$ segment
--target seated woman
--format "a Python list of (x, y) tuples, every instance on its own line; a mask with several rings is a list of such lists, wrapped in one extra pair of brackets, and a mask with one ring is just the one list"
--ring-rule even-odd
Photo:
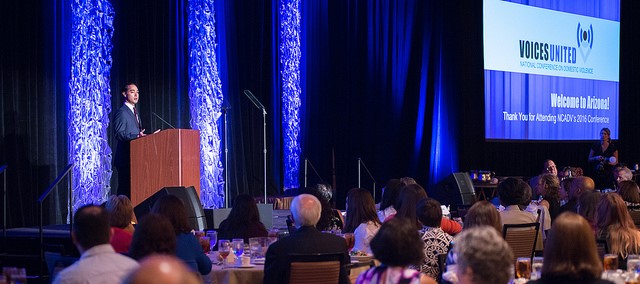
[(554, 175), (550, 174), (544, 174), (539, 177), (537, 187), (537, 191), (543, 196), (543, 200), (538, 204), (547, 208), (550, 214), (551, 222), (556, 218), (559, 213), (560, 205), (560, 183), (558, 177)]
[(333, 195), (331, 189), (329, 185), (319, 184), (314, 187), (308, 187), (304, 189), (301, 193), (310, 194), (314, 196), (320, 201), (322, 209), (320, 219), (316, 225), (316, 228), (321, 231), (336, 230), (342, 230), (344, 226), (344, 220), (339, 210), (333, 208), (330, 202)]
[(192, 269), (199, 272), (203, 275), (207, 274), (212, 270), (211, 261), (204, 252), (199, 242), (191, 231), (188, 221), (186, 209), (183, 203), (178, 197), (171, 195), (167, 195), (158, 199), (152, 207), (151, 212), (166, 217), (172, 225), (177, 239), (176, 250), (176, 256), (184, 261)]
[(380, 204), (380, 210), (378, 211), (378, 215), (380, 222), (383, 222), (387, 217), (397, 213), (397, 212), (394, 206), (398, 197), (398, 193), (401, 187), (401, 183), (399, 179), (390, 179), (386, 185), (383, 189), (382, 196), (382, 200)]
[(381, 228), (371, 241), (371, 248), (374, 255), (382, 264), (379, 266), (371, 268), (358, 277), (356, 283), (361, 284), (377, 283), (378, 284), (391, 284), (398, 283), (417, 284), (436, 283), (435, 280), (409, 267), (413, 265), (419, 265), (424, 255), (422, 251), (424, 244), (416, 233), (415, 224), (409, 220), (400, 218), (393, 218), (382, 224)]
[(175, 255), (176, 243), (176, 236), (173, 231), (173, 228), (169, 220), (165, 217), (158, 214), (147, 214), (141, 219), (133, 236), (130, 249), (129, 254), (133, 259), (140, 260), (145, 257), (154, 254), (158, 254)]
[(619, 190), (618, 192), (624, 201), (626, 206), (629, 207), (631, 206), (635, 208), (629, 210), (640, 210), (640, 195), (640, 189), (634, 181), (631, 180), (619, 181)]
[[(426, 191), (418, 184), (412, 184), (401, 187), (395, 207), (398, 212), (395, 214), (388, 217), (385, 221), (396, 217), (409, 219), (416, 223), (416, 229), (418, 230), (422, 229), (422, 225), (419, 221), (416, 214), (416, 208), (418, 201), (427, 197)], [(454, 235), (458, 233), (462, 230), (462, 226), (458, 223), (443, 216), (440, 226), (442, 230), (450, 235)]]
[(491, 203), (487, 201), (478, 201), (470, 207), (465, 217), (463, 230), (474, 227), (483, 226), (489, 226), (495, 228), (498, 233), (501, 233), (502, 229), (502, 223), (500, 215), (496, 207)]
[(528, 282), (536, 284), (541, 283), (613, 283), (606, 280), (600, 280), (603, 268), (596, 249), (595, 240), (590, 227), (586, 220), (577, 214), (570, 212), (565, 212), (558, 216), (553, 225), (544, 251), (544, 260), (540, 279)]
[(105, 204), (105, 208), (110, 217), (110, 224), (112, 228), (112, 235), (111, 244), (116, 252), (121, 253), (128, 253), (134, 232), (134, 227), (132, 223), (133, 215), (134, 217), (132, 202), (126, 195), (111, 195)]
[(461, 232), (454, 240), (453, 252), (456, 257), (457, 262), (455, 272), (459, 281), (456, 283), (465, 284), (504, 283), (510, 283), (509, 281), (513, 267), (513, 255), (509, 246), (506, 242), (495, 230), (488, 226), (480, 226), (467, 229)]
[(226, 219), (221, 222), (218, 231), (218, 239), (226, 239), (230, 240), (236, 238), (243, 238), (245, 243), (248, 243), (248, 239), (254, 237), (268, 237), (268, 231), (264, 225), (260, 220), (260, 215), (254, 198), (246, 194), (236, 196), (233, 207)]
[(379, 220), (375, 210), (375, 204), (371, 195), (367, 190), (360, 188), (353, 188), (349, 190), (346, 202), (347, 202), (347, 212), (345, 226), (343, 232), (348, 233), (354, 233), (355, 244), (353, 249), (359, 251), (367, 253), (369, 255), (371, 254), (370, 243), (371, 240), (379, 230), (381, 223)]
[(441, 204), (437, 200), (430, 198), (426, 198), (419, 201), (416, 209), (419, 221), (423, 224), (423, 228), (421, 230), (421, 238), (425, 244), (423, 251), (424, 251), (424, 258), (420, 268), (421, 273), (423, 273), (433, 278), (438, 278), (441, 268), (438, 264), (438, 254), (447, 254), (451, 241), (453, 237), (443, 231), (440, 227), (442, 216)]
[(597, 206), (601, 198), (601, 193), (596, 191), (591, 190), (583, 191), (578, 199), (577, 213), (586, 219), (586, 220), (590, 225), (592, 229), (594, 236), (597, 231), (596, 223), (597, 211)]
[(606, 240), (610, 253), (617, 254), (620, 260), (619, 262), (622, 269), (626, 269), (626, 259), (629, 254), (636, 254), (640, 253), (640, 233), (637, 229), (623, 200), (617, 193), (605, 193), (598, 204), (597, 209), (598, 214), (596, 220), (597, 231), (596, 238)]

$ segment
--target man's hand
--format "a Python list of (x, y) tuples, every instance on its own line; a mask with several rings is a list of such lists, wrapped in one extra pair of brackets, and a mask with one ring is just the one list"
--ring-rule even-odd
[(147, 135), (144, 133), (145, 129), (142, 129), (138, 135), (138, 139), (139, 137), (143, 137)]
[(152, 133), (155, 134), (161, 131), (162, 130), (158, 129), (157, 130)]

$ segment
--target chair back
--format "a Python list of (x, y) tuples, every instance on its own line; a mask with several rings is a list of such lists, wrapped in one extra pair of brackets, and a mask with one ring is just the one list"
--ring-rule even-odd
[(343, 266), (344, 253), (318, 253), (314, 254), (289, 254), (288, 263), (287, 278), (291, 284), (320, 284), (339, 283), (341, 270)]
[(512, 249), (514, 261), (519, 257), (527, 257), (532, 259), (535, 251), (537, 239), (538, 237), (540, 224), (536, 222), (532, 223), (516, 224), (507, 224), (503, 225), (503, 237)]
[(639, 230), (640, 228), (640, 206), (628, 206), (628, 209), (631, 217), (634, 223)]

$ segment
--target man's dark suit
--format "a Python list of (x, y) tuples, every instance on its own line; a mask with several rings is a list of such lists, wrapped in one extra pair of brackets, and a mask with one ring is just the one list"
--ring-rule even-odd
[(125, 104), (116, 111), (113, 126), (114, 124), (115, 138), (117, 139), (118, 143), (114, 159), (114, 165), (118, 172), (118, 194), (123, 194), (130, 197), (130, 141), (136, 138), (141, 130), (141, 123), (140, 126), (132, 110)]
[[(309, 226), (303, 226), (289, 236), (278, 241), (269, 246), (266, 256), (263, 283), (267, 284), (272, 283), (288, 283), (288, 279), (286, 279), (287, 264), (287, 258), (288, 254), (323, 253), (335, 253), (344, 252), (344, 263), (349, 263), (349, 257), (347, 253), (347, 246), (345, 240), (338, 236), (320, 232), (315, 227)], [(341, 268), (340, 277), (340, 283), (349, 283), (348, 274)]]

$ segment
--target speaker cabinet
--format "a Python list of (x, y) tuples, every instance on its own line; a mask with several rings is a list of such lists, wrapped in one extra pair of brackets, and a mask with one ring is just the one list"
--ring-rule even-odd
[(472, 205), (476, 200), (475, 192), (472, 181), (467, 172), (459, 172), (457, 173), (453, 173), (438, 183), (432, 197), (438, 200), (442, 205), (451, 205), (454, 207), (458, 205)]
[(134, 208), (137, 219), (141, 219), (144, 215), (148, 214), (156, 201), (163, 196), (170, 195), (176, 196), (183, 202), (185, 206), (190, 227), (196, 230), (202, 230), (206, 229), (206, 223), (204, 211), (199, 198), (194, 187), (165, 187), (146, 199)]

